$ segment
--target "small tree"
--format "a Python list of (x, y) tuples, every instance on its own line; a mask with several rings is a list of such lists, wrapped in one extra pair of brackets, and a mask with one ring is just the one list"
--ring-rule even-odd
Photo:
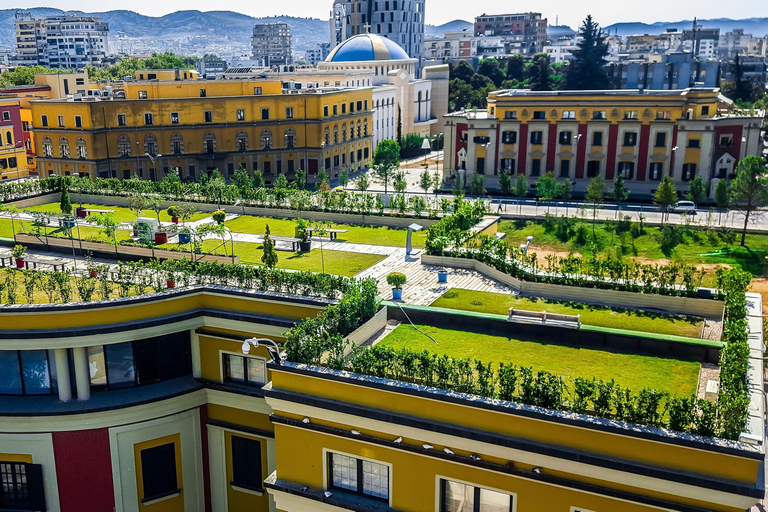
[(306, 186), (306, 181), (307, 173), (302, 169), (298, 169), (295, 174), (295, 179), (294, 183), (295, 187), (299, 190), (304, 190)]
[(349, 173), (347, 169), (348, 168), (344, 168), (340, 171), (339, 176), (339, 185), (345, 190), (350, 180), (349, 177)]
[(513, 193), (518, 199), (518, 207), (520, 207), (520, 201), (528, 195), (529, 187), (529, 183), (527, 177), (523, 174), (518, 174), (516, 179), (514, 188)]
[(316, 181), (316, 190), (321, 191), (326, 191), (330, 190), (330, 179), (328, 174), (325, 168), (321, 168), (318, 174)]
[(72, 206), (68, 189), (67, 185), (63, 183), (62, 186), (60, 196), (60, 207), (61, 213), (67, 215), (71, 215), (72, 211)]
[(424, 164), (424, 169), (420, 175), (420, 189), (424, 190), (425, 196), (429, 194), (429, 189), (434, 186), (433, 178), (429, 171), (428, 164)]
[(137, 221), (139, 216), (146, 207), (146, 197), (141, 194), (132, 194), (128, 199), (128, 204), (130, 209), (135, 212), (136, 217)]
[(537, 194), (540, 199), (544, 201), (550, 200), (556, 198), (556, 180), (552, 172), (548, 172), (538, 178), (536, 185)]
[(660, 183), (659, 186), (654, 194), (653, 199), (654, 204), (660, 205), (663, 209), (663, 213), (662, 218), (663, 222), (668, 218), (670, 206), (676, 204), (678, 200), (678, 194), (673, 179), (669, 176), (665, 176)]
[(556, 189), (556, 197), (565, 201), (566, 207), (566, 218), (569, 215), (568, 210), (568, 202), (572, 196), (572, 184), (570, 179), (566, 179), (566, 181), (562, 183), (557, 184)]
[[(717, 207), (721, 210), (719, 214), (719, 224), (722, 219), (722, 209), (726, 209), (730, 206), (731, 202), (731, 193), (729, 185), (726, 180), (719, 180), (715, 187), (714, 194), (714, 200)], [(727, 219), (727, 211), (726, 213), (726, 221)]]
[(155, 212), (159, 225), (160, 223), (160, 213), (164, 210), (163, 205), (163, 200), (161, 197), (154, 195), (150, 196), (147, 196), (146, 199), (145, 207)]
[(403, 171), (399, 171), (393, 174), (393, 187), (396, 193), (402, 194), (406, 192), (407, 188), (407, 183), (405, 174)]
[(768, 169), (765, 158), (754, 156), (749, 156), (742, 160), (739, 164), (737, 177), (731, 182), (732, 195), (734, 207), (743, 212), (745, 219), (741, 239), (741, 246), (745, 245), (747, 228), (751, 214), (768, 202)]
[(388, 194), (388, 186), (393, 177), (394, 172), (400, 165), (400, 146), (397, 142), (390, 140), (382, 140), (379, 144), (374, 155), (372, 165), (375, 175), (385, 187), (385, 194)]
[(277, 253), (275, 249), (275, 242), (271, 239), (269, 226), (267, 223), (266, 227), (264, 240), (263, 245), (263, 252), (261, 260), (266, 267), (270, 269), (274, 268), (278, 262), (278, 257)]
[(511, 178), (509, 174), (506, 170), (502, 170), (499, 175), (499, 183), (500, 189), (503, 194), (509, 194), (512, 189), (512, 182)]
[(190, 203), (183, 203), (176, 208), (177, 217), (182, 221), (182, 225), (194, 216), (196, 212), (194, 205)]
[(470, 190), (472, 194), (477, 195), (484, 195), (486, 192), (484, 185), (485, 180), (483, 175), (478, 174), (474, 174), (470, 182)]
[(367, 174), (363, 174), (357, 178), (355, 182), (355, 185), (360, 191), (365, 192), (369, 189), (370, 185), (370, 181)]
[(629, 189), (625, 187), (624, 183), (625, 183), (623, 176), (619, 173), (615, 178), (613, 184), (614, 186), (612, 194), (612, 197), (615, 202), (620, 204), (621, 203), (626, 202), (629, 197), (630, 193)]
[(115, 247), (115, 253), (117, 256), (117, 251), (118, 243), (116, 239), (116, 231), (120, 224), (113, 213), (107, 212), (108, 213), (103, 213), (92, 216), (91, 219), (99, 226), (103, 228), (101, 232), (107, 236), (110, 244)]
[(252, 187), (256, 189), (263, 188), (265, 184), (262, 171), (258, 169), (254, 171), (253, 176), (251, 180)]
[(691, 201), (698, 205), (704, 202), (707, 198), (707, 190), (708, 186), (705, 183), (702, 177), (697, 175), (689, 184), (689, 190), (686, 195), (686, 198)]
[(601, 176), (596, 176), (590, 180), (585, 198), (585, 202), (590, 203), (593, 211), (593, 223), (592, 221), (593, 240), (596, 240), (595, 223), (596, 225), (596, 212), (601, 206), (604, 200), (605, 179)]

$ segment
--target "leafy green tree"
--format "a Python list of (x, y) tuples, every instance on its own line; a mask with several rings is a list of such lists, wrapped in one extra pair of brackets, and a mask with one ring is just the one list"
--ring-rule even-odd
[(470, 182), (470, 190), (472, 194), (477, 195), (484, 195), (486, 192), (484, 185), (485, 180), (483, 175), (478, 174), (474, 174)]
[(568, 215), (568, 205), (567, 201), (571, 200), (572, 194), (572, 184), (569, 178), (565, 180), (565, 181), (556, 185), (556, 197), (566, 202), (566, 218)]
[(664, 176), (653, 196), (653, 203), (662, 207), (663, 211), (662, 219), (663, 221), (668, 218), (670, 206), (676, 204), (678, 200), (678, 195), (674, 181), (670, 176)]
[(475, 72), (471, 65), (464, 61), (461, 61), (458, 65), (453, 68), (450, 77), (451, 80), (458, 79), (468, 83), (471, 79), (474, 76)]
[(145, 199), (145, 207), (150, 210), (154, 211), (156, 214), (158, 225), (160, 225), (160, 213), (164, 210), (163, 205), (164, 201), (160, 196), (156, 195), (148, 195)]
[(34, 78), (36, 74), (48, 74), (52, 73), (59, 74), (65, 74), (75, 72), (71, 69), (53, 69), (40, 66), (21, 66), (12, 71), (0, 74), (0, 87), (5, 87), (17, 85), (34, 85)]
[(65, 184), (62, 187), (60, 195), (60, 209), (63, 214), (67, 215), (71, 215), (72, 211), (72, 206), (69, 193), (68, 188)]
[(345, 190), (350, 180), (349, 179), (349, 173), (347, 169), (348, 168), (344, 168), (340, 171), (339, 176), (339, 185)]
[(246, 168), (240, 165), (235, 172), (232, 178), (232, 182), (236, 185), (240, 193), (241, 197), (245, 196), (251, 187), (251, 179), (249, 174)]
[(482, 90), (489, 88), (493, 88), (494, 84), (492, 80), (484, 75), (477, 74), (472, 77), (469, 83), (470, 85), (475, 91)]
[(407, 189), (407, 183), (405, 173), (402, 171), (396, 171), (393, 176), (393, 187), (395, 191), (400, 194), (405, 193)]
[(307, 178), (306, 172), (302, 169), (298, 169), (295, 174), (295, 179), (294, 183), (295, 187), (299, 190), (304, 190), (306, 186), (306, 176)]
[(741, 246), (745, 246), (746, 235), (751, 214), (768, 203), (768, 169), (765, 158), (757, 156), (750, 156), (745, 158), (739, 163), (737, 176), (731, 183), (733, 207), (743, 212), (745, 219), (741, 239)]
[(434, 181), (432, 176), (429, 171), (429, 167), (428, 164), (424, 164), (424, 169), (420, 175), (420, 180), (419, 184), (421, 189), (424, 190), (425, 196), (429, 193), (429, 189), (434, 186)]
[(590, 204), (593, 212), (593, 220), (592, 224), (593, 240), (596, 240), (595, 223), (596, 225), (596, 212), (601, 206), (604, 200), (605, 181), (602, 176), (596, 176), (590, 180), (585, 197), (585, 201)]
[(707, 189), (708, 187), (701, 176), (697, 175), (694, 179), (690, 181), (689, 186), (689, 190), (686, 195), (686, 198), (691, 201), (698, 205), (704, 202), (707, 198)]
[(508, 194), (512, 189), (512, 181), (510, 175), (507, 170), (502, 170), (499, 175), (499, 185), (500, 189), (503, 194)]
[(550, 200), (556, 198), (556, 180), (553, 173), (550, 171), (539, 177), (535, 185), (538, 197), (544, 201)]
[(377, 178), (385, 187), (385, 194), (388, 194), (388, 187), (394, 176), (394, 171), (400, 167), (400, 146), (396, 141), (388, 140), (382, 140), (378, 145), (373, 159), (372, 166), (374, 173)]
[(516, 178), (515, 185), (512, 192), (518, 199), (518, 212), (520, 209), (520, 200), (527, 196), (529, 191), (529, 183), (527, 177), (523, 174), (518, 174)]
[(553, 87), (552, 78), (552, 73), (550, 63), (550, 56), (545, 53), (539, 53), (533, 56), (532, 65), (529, 70), (530, 77), (533, 91), (551, 91)]
[(328, 174), (325, 168), (321, 168), (320, 172), (318, 174), (316, 181), (316, 190), (325, 191), (330, 190), (330, 179)]
[(263, 245), (263, 252), (261, 260), (266, 267), (270, 269), (274, 268), (278, 262), (278, 255), (275, 249), (275, 242), (271, 238), (269, 224), (266, 225), (264, 240)]
[(254, 171), (253, 176), (251, 180), (252, 187), (255, 189), (264, 188), (265, 184), (262, 171), (258, 169)]
[(605, 70), (609, 50), (605, 36), (602, 32), (600, 27), (589, 14), (578, 31), (581, 39), (577, 44), (577, 49), (572, 52), (573, 59), (570, 63), (565, 86), (570, 90), (604, 90), (612, 87)]
[(497, 87), (501, 86), (502, 83), (506, 77), (504, 72), (500, 69), (498, 60), (494, 59), (484, 59), (479, 64), (477, 73), (486, 77)]
[(612, 196), (613, 200), (617, 203), (621, 203), (626, 202), (629, 197), (630, 193), (629, 189), (624, 186), (625, 182), (623, 177), (620, 173), (614, 178)]
[(100, 232), (107, 236), (110, 244), (114, 246), (116, 257), (118, 253), (117, 249), (118, 245), (116, 237), (116, 233), (120, 223), (115, 216), (114, 213), (108, 212), (91, 216), (91, 220), (95, 222), (99, 226), (104, 229)]
[(355, 185), (359, 191), (366, 192), (370, 187), (370, 182), (369, 178), (367, 174), (361, 174), (355, 182)]
[(274, 188), (278, 190), (283, 191), (288, 190), (289, 186), (287, 179), (283, 173), (279, 174), (276, 180), (275, 181)]
[(719, 180), (715, 188), (714, 193), (714, 200), (718, 208), (725, 209), (723, 208), (728, 208), (731, 202), (731, 194), (728, 182), (725, 180)]
[(506, 80), (515, 80), (522, 81), (525, 77), (525, 57), (521, 54), (516, 54), (506, 60)]

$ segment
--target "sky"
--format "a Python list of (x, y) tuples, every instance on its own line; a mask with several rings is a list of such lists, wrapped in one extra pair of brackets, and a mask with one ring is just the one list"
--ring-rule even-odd
[[(695, 17), (700, 19), (768, 17), (768, 0), (704, 0), (671, 2), (667, 0), (619, 1), (597, 0), (550, 0), (536, 4), (534, 8), (548, 18), (551, 25), (559, 16), (559, 22), (575, 28), (587, 14), (592, 14), (596, 21), (603, 26), (623, 21), (637, 21), (646, 22), (665, 21), (674, 22)], [(212, 10), (212, 3), (208, 0), (169, 0), (162, 2), (155, 0), (134, 0), (127, 5), (104, 2), (100, 0), (0, 0), (0, 9), (27, 8), (41, 6), (54, 7), (66, 10), (80, 10), (88, 12), (98, 12), (115, 9), (129, 9), (149, 16), (159, 16), (180, 10)], [(507, 13), (514, 8), (522, 8), (522, 4), (512, 4), (507, 0), (479, 0), (470, 3), (465, 0), (426, 0), (426, 23), (437, 25), (456, 19), (471, 21), (478, 15)], [(328, 18), (332, 0), (294, 0), (285, 3), (248, 0), (229, 0), (217, 6), (220, 10), (230, 10), (258, 17), (278, 15), (287, 15), (305, 17)]]

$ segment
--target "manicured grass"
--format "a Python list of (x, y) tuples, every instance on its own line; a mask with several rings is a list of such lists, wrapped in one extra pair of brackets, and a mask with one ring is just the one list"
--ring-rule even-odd
[[(12, 276), (16, 284), (16, 300), (15, 304), (27, 304), (24, 285), (24, 278), (22, 272), (5, 269), (0, 268), (0, 285), (7, 285), (6, 280), (8, 275)], [(42, 290), (46, 283), (42, 282), (36, 288), (34, 292), (32, 304), (46, 304), (50, 303), (49, 296)], [(98, 284), (91, 300), (99, 300), (118, 297), (117, 287), (110, 282), (110, 292), (108, 297), (103, 297)], [(78, 294), (76, 284), (76, 280), (73, 276), (70, 280), (72, 288), (72, 301), (76, 302), (81, 300)], [(0, 304), (8, 304), (7, 286), (2, 286), (3, 290), (0, 293)], [(54, 295), (54, 303), (61, 303), (61, 298), (57, 291)], [(130, 295), (135, 295), (135, 290), (131, 288)]]
[(501, 362), (532, 368), (536, 371), (546, 371), (567, 378), (579, 377), (609, 381), (613, 379), (620, 385), (638, 391), (645, 387), (651, 388), (678, 396), (688, 396), (696, 392), (700, 362), (633, 354), (619, 351), (606, 351), (587, 348), (578, 348), (549, 343), (544, 343), (420, 325), (416, 327), (437, 339), (438, 345), (409, 325), (403, 324), (381, 341), (382, 345), (396, 349), (405, 348), (416, 351), (427, 351), (452, 357), (477, 359), (486, 363), (493, 362), (496, 369)]
[[(88, 210), (92, 209), (113, 211), (116, 219), (120, 222), (135, 222), (136, 218), (136, 213), (128, 208), (122, 207), (110, 206), (91, 204), (82, 204)], [(24, 210), (43, 212), (57, 215), (61, 213), (59, 203), (46, 203), (48, 204), (28, 208)], [(156, 213), (151, 210), (143, 210), (140, 216), (157, 219)], [(196, 213), (189, 221), (196, 221), (210, 216), (210, 213)], [(160, 220), (167, 223), (172, 222), (165, 209), (160, 214)], [(73, 213), (79, 205), (76, 201), (76, 197), (72, 197)]]
[(543, 299), (521, 297), (505, 294), (454, 289), (447, 292), (430, 306), (453, 309), (507, 315), (510, 307), (530, 311), (546, 311), (550, 313), (573, 315), (581, 315), (581, 323), (595, 326), (698, 338), (700, 338), (703, 319), (652, 313), (578, 303)]
[[(338, 241), (345, 241), (350, 243), (402, 247), (406, 245), (407, 229), (401, 229), (384, 227), (338, 224), (332, 224), (330, 229), (345, 229), (349, 232), (338, 234)], [(294, 236), (296, 224), (295, 220), (250, 216), (246, 215), (225, 223), (234, 232), (256, 234), (264, 234), (266, 230), (266, 225), (269, 225), (271, 233), (276, 236)], [(426, 239), (426, 231), (413, 233), (413, 247), (424, 247)]]
[[(308, 253), (296, 253), (285, 251), (277, 251), (278, 257), (277, 268), (319, 273), (323, 272), (323, 257), (325, 265), (325, 273), (350, 277), (359, 273), (382, 260), (386, 256), (380, 255), (324, 250), (322, 256), (319, 247)], [(262, 245), (244, 242), (235, 242), (235, 255), (239, 257), (241, 262), (257, 265), (262, 265), (261, 258), (263, 254)], [(225, 255), (225, 250), (219, 239), (210, 239), (203, 242), (203, 252)], [(166, 244), (157, 247), (167, 249), (183, 247), (188, 251), (189, 245)], [(231, 245), (227, 241), (226, 248), (226, 254), (231, 255)]]
[[(733, 244), (727, 244), (717, 232), (709, 235), (703, 231), (688, 231), (682, 226), (676, 227), (682, 234), (681, 243), (666, 251), (661, 248), (661, 227), (645, 227), (643, 234), (633, 241), (629, 233), (625, 234), (623, 248), (620, 236), (606, 231), (604, 223), (597, 223), (593, 239), (591, 222), (589, 218), (579, 221), (587, 227), (586, 243), (578, 243), (574, 235), (567, 240), (561, 240), (552, 232), (545, 232), (542, 222), (505, 220), (500, 223), (499, 231), (507, 234), (507, 240), (513, 245), (523, 244), (528, 236), (535, 237), (531, 247), (531, 252), (542, 251), (576, 253), (586, 256), (591, 255), (593, 246), (597, 255), (640, 259), (645, 263), (652, 263), (661, 260), (667, 260), (697, 266), (706, 265), (706, 273), (701, 284), (712, 287), (715, 283), (714, 267), (720, 265), (742, 268), (756, 276), (761, 276), (768, 266), (768, 235), (747, 234), (746, 247), (739, 247), (740, 235), (736, 236)], [(539, 262), (544, 263), (542, 256)]]
[(0, 238), (4, 238), (13, 239), (13, 232), (11, 220), (3, 218), (0, 221)]

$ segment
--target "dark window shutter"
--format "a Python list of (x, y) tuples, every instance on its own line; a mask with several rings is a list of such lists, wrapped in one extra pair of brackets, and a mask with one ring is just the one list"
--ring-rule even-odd
[(178, 490), (176, 462), (176, 450), (174, 442), (167, 444), (147, 449), (141, 451), (142, 478), (144, 490), (143, 501), (166, 495)]
[(262, 489), (262, 471), (261, 442), (233, 435), (231, 438), (233, 465), (233, 484), (252, 489)]
[(40, 512), (47, 512), (44, 488), (44, 482), (42, 465), (36, 464), (27, 464), (26, 471), (27, 484), (29, 492), (29, 497), (30, 509)]

